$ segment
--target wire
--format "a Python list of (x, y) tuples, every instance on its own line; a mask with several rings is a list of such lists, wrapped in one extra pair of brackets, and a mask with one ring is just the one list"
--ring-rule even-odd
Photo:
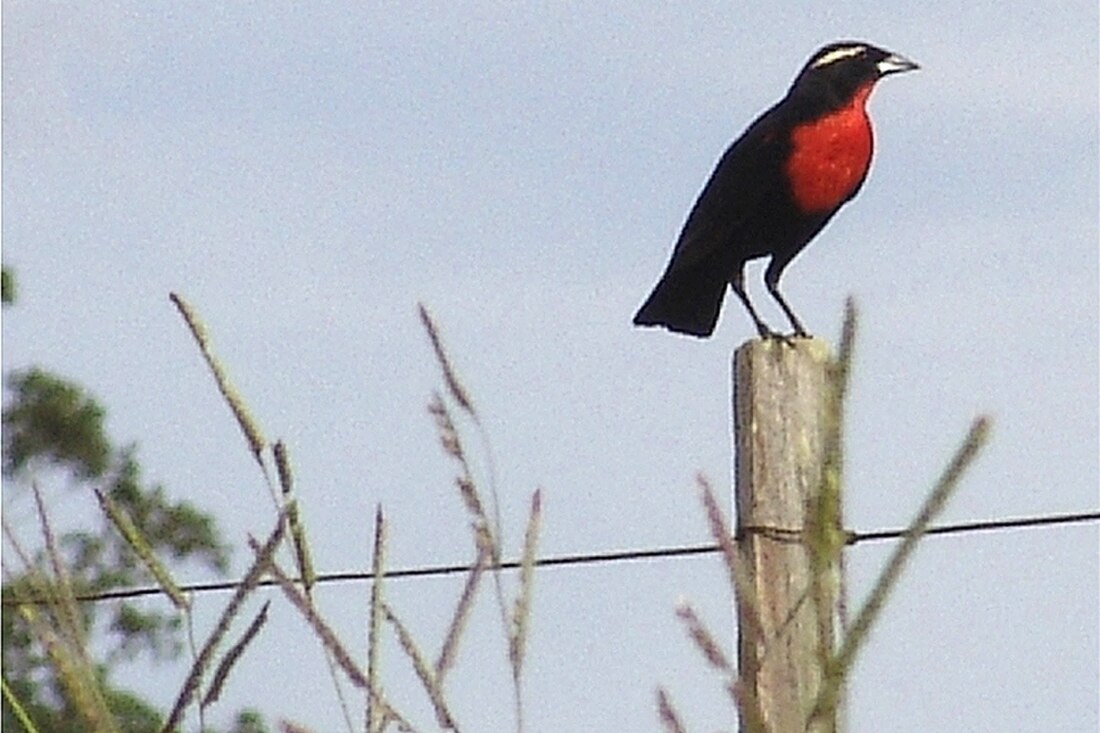
[[(1033, 527), (1074, 524), (1100, 521), (1100, 511), (1023, 518), (977, 521), (930, 527), (925, 534), (929, 535), (943, 535)], [(907, 529), (889, 530), (850, 533), (848, 544), (856, 544), (866, 541), (877, 541), (901, 538), (907, 534)]]
[[(536, 559), (535, 567), (554, 567), (590, 565), (695, 556), (720, 552), (716, 542), (692, 545), (560, 555)], [(1100, 522), (1100, 511), (946, 524), (930, 528), (926, 535), (948, 535)], [(383, 574), (386, 579), (441, 577), (469, 572), (469, 564), (452, 564), (388, 570)], [(76, 601), (95, 602), (153, 596), (163, 592), (159, 586), (146, 586), (74, 595)], [(847, 545), (854, 545), (903, 538), (908, 532), (907, 528), (848, 532)], [(366, 581), (375, 579), (374, 573), (365, 571), (344, 571), (317, 574), (316, 584)], [(181, 590), (188, 593), (204, 593), (234, 590), (240, 581), (213, 581), (181, 585)], [(46, 598), (3, 599), (2, 606), (12, 606), (49, 603)], [(523, 563), (514, 560), (501, 562), (500, 570), (517, 570)], [(272, 579), (264, 579), (259, 586), (272, 586), (278, 583)], [(779, 530), (780, 535), (792, 534), (790, 530)]]

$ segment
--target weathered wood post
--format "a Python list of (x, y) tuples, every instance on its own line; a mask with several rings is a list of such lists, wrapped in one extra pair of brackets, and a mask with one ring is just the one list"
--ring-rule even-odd
[[(753, 340), (736, 349), (733, 362), (735, 485), (738, 549), (744, 572), (737, 593), (739, 671), (745, 700), (756, 704), (758, 717), (772, 733), (836, 730), (836, 720), (815, 720), (810, 728), (807, 723), (820, 687), (826, 656), (835, 650), (840, 555), (831, 541), (839, 524), (839, 500), (822, 500), (822, 487), (837, 486), (828, 468), (829, 450), (837, 450), (831, 355), (825, 341), (810, 339), (786, 343), (776, 340)], [(831, 524), (820, 532), (822, 520)]]

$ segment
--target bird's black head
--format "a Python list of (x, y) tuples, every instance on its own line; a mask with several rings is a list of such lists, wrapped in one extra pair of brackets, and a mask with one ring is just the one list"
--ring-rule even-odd
[(821, 48), (809, 59), (794, 82), (794, 86), (829, 86), (840, 98), (846, 98), (858, 88), (876, 81), (886, 75), (919, 69), (917, 64), (899, 55), (862, 41), (840, 41)]

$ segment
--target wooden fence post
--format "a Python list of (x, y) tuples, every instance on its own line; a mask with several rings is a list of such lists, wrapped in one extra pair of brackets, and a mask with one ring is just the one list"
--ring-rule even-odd
[(835, 649), (840, 555), (830, 552), (824, 566), (814, 553), (814, 525), (822, 516), (818, 494), (824, 484), (833, 405), (832, 360), (826, 342), (815, 339), (784, 343), (777, 340), (751, 340), (737, 349), (733, 361), (735, 484), (738, 549), (744, 571), (737, 589), (739, 675), (745, 695), (758, 709), (752, 717), (763, 722), (769, 732), (836, 731), (836, 719), (807, 722), (821, 683), (826, 658)]

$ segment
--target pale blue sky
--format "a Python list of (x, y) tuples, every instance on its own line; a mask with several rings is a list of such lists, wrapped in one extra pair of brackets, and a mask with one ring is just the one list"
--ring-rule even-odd
[[(544, 554), (705, 542), (707, 534), (693, 489), (696, 471), (729, 485), (729, 353), (754, 331), (735, 301), (728, 304), (715, 337), (707, 343), (630, 327), (630, 318), (659, 275), (689, 207), (728, 141), (780, 96), (812, 50), (835, 38), (864, 38), (921, 62), (921, 72), (887, 79), (870, 99), (878, 150), (865, 190), (786, 271), (783, 289), (810, 330), (834, 341), (845, 296), (855, 294), (863, 313), (848, 424), (847, 517), (858, 530), (906, 523), (976, 413), (995, 416), (993, 439), (948, 512), (951, 521), (1095, 509), (1098, 481), (1097, 9), (1094, 2), (921, 3), (906, 11), (875, 2), (640, 4), (375, 4), (53, 3), (13, 0), (3, 4), (3, 256), (21, 281), (20, 305), (4, 314), (4, 369), (38, 363), (83, 383), (104, 401), (117, 440), (136, 440), (149, 478), (213, 511), (234, 543), (270, 527), (270, 504), (250, 457), (166, 294), (181, 291), (207, 321), (217, 350), (269, 435), (288, 441), (320, 569), (366, 568), (373, 506), (381, 501), (392, 523), (391, 562), (401, 566), (469, 559), (465, 518), (424, 404), (440, 380), (414, 312), (418, 299), (430, 306), (492, 437), (513, 549), (532, 489), (544, 487)], [(1098, 726), (1098, 532), (1095, 526), (933, 539), (922, 548), (859, 664), (851, 691), (851, 730), (1084, 731)], [(716, 557), (539, 572), (527, 680), (529, 730), (655, 730), (654, 687), (667, 684), (692, 731), (732, 727), (729, 705), (672, 614), (684, 595), (730, 643), (729, 598)], [(314, 639), (281, 599), (261, 642), (247, 654), (213, 721), (247, 704), (322, 730), (338, 730), (337, 706)], [(491, 607), (480, 606), (451, 685), (457, 714), (467, 730), (510, 730), (510, 694)], [(395, 582), (393, 601), (425, 639), (442, 634), (458, 581)], [(317, 599), (345, 637), (362, 649), (367, 587), (320, 588)], [(858, 546), (848, 558), (854, 592), (865, 592), (889, 546)], [(183, 669), (139, 669), (126, 679), (166, 705)], [(420, 699), (395, 652), (388, 687), (401, 700)], [(749, 285), (766, 319), (780, 321), (750, 266)], [(199, 601), (198, 623), (208, 623), (223, 598)], [(430, 730), (431, 714), (414, 704), (413, 716)]]

